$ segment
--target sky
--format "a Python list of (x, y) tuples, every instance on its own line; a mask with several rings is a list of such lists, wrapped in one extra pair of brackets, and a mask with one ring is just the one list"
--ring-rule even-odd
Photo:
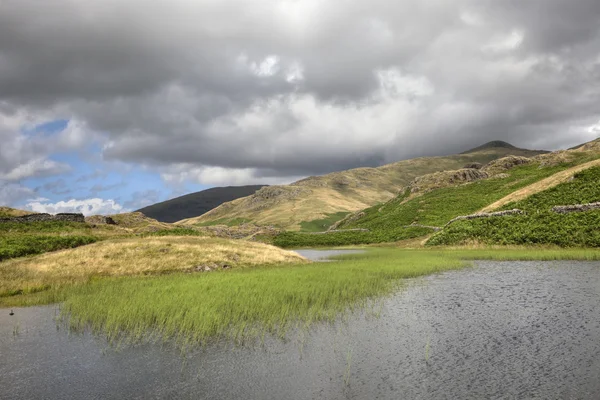
[(492, 140), (503, 140), (524, 148), (556, 150), (600, 137), (600, 0), (591, 0), (157, 0), (0, 0), (0, 204), (41, 212), (82, 212), (86, 214), (109, 214), (133, 210), (165, 199), (215, 186), (288, 183), (303, 177), (363, 166), (376, 166), (410, 157), (456, 153)]

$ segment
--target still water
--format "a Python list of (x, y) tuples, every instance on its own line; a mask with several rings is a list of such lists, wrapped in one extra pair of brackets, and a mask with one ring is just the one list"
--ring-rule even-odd
[(55, 321), (57, 306), (15, 309), (15, 316), (8, 316), (9, 310), (0, 309), (0, 399), (181, 399), (484, 399), (600, 399), (600, 263), (568, 262), (478, 262), (474, 268), (448, 272), (413, 281), (401, 292), (383, 301), (379, 316), (360, 312), (334, 325), (323, 324), (313, 327), (307, 334), (293, 333), (286, 342), (268, 338), (264, 344), (239, 348), (226, 344), (212, 345), (184, 356), (169, 345), (149, 344), (119, 349), (109, 346), (102, 338), (89, 334), (71, 334)]
[(325, 250), (303, 249), (298, 250), (292, 250), (304, 257), (312, 261), (327, 261), (331, 257), (347, 254), (355, 254), (364, 253), (364, 250), (356, 249), (345, 249)]

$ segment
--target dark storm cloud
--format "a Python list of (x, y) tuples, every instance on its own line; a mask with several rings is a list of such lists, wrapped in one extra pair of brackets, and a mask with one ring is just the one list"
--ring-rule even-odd
[[(54, 113), (78, 121), (90, 131), (104, 136), (104, 159), (142, 163), (159, 169), (172, 179), (176, 174), (207, 183), (209, 175), (225, 182), (301, 176), (360, 166), (373, 166), (407, 157), (457, 152), (493, 140), (505, 140), (520, 146), (551, 149), (591, 140), (598, 134), (593, 125), (600, 123), (600, 3), (596, 0), (474, 1), (411, 0), (397, 1), (263, 1), (258, 3), (235, 0), (208, 2), (183, 0), (147, 2), (143, 1), (5, 0), (0, 9), (0, 102), (6, 110), (23, 115)], [(0, 159), (0, 173), (17, 162), (4, 153)]]

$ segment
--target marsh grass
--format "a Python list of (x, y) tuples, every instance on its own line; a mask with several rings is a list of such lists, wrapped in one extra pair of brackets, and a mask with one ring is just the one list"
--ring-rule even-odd
[(208, 274), (183, 275), (179, 274), (155, 277), (102, 279), (86, 285), (72, 288), (65, 294), (64, 311), (68, 313), (70, 326), (77, 329), (89, 327), (94, 331), (103, 332), (112, 340), (119, 340), (123, 335), (134, 341), (151, 338), (174, 339), (180, 344), (199, 344), (212, 339), (223, 338), (240, 343), (259, 338), (266, 334), (284, 337), (290, 328), (305, 328), (318, 321), (333, 321), (341, 315), (368, 305), (369, 302), (398, 288), (402, 278), (414, 277), (462, 267), (466, 264), (458, 259), (444, 257), (443, 253), (427, 252), (402, 252), (392, 249), (378, 249), (363, 255), (349, 255), (342, 257), (343, 261), (268, 268), (263, 267)]

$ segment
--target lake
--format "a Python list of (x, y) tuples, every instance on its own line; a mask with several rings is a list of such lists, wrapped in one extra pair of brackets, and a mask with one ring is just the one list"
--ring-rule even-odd
[(269, 338), (262, 344), (239, 347), (224, 343), (211, 345), (183, 355), (171, 345), (147, 344), (117, 349), (91, 333), (71, 334), (56, 319), (58, 306), (15, 309), (15, 316), (8, 316), (10, 310), (0, 309), (0, 398), (5, 399), (178, 399), (182, 398), (207, 399), (479, 399), (483, 398), (504, 399), (600, 399), (600, 262), (556, 262), (477, 262), (474, 267), (410, 281), (402, 291), (382, 301), (381, 307), (353, 314), (335, 324), (316, 324), (307, 332), (295, 332), (285, 341)]

